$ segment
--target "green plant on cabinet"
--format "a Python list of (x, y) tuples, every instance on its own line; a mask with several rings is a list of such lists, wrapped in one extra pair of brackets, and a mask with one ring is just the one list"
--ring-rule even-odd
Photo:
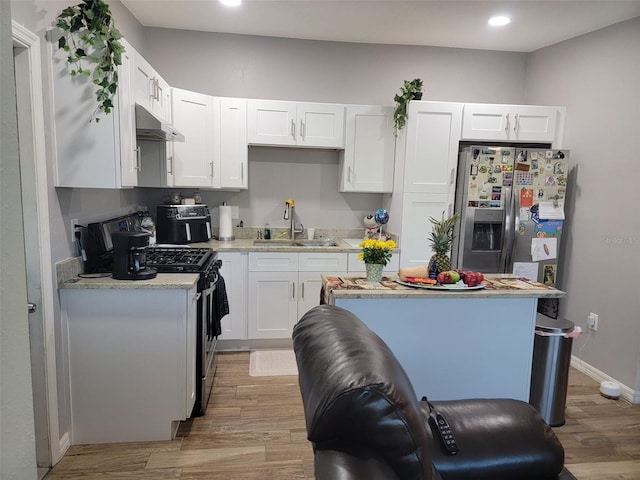
[(123, 37), (116, 28), (108, 5), (102, 0), (84, 0), (80, 4), (65, 8), (57, 17), (56, 26), (62, 30), (62, 34), (58, 41), (58, 47), (68, 53), (67, 61), (71, 68), (70, 73), (71, 77), (84, 76), (89, 77), (96, 87), (96, 99), (98, 104), (93, 116), (97, 124), (101, 120), (98, 116), (100, 111), (109, 114), (113, 107), (113, 98), (117, 91), (118, 83), (117, 66), (121, 65), (121, 56), (125, 49), (119, 40)]
[(410, 81), (405, 80), (403, 85), (400, 89), (400, 92), (393, 97), (396, 104), (394, 112), (394, 124), (395, 130), (394, 132), (396, 136), (399, 130), (403, 129), (406, 124), (407, 118), (407, 107), (409, 102), (414, 99), (419, 100), (422, 96), (423, 81), (417, 78)]

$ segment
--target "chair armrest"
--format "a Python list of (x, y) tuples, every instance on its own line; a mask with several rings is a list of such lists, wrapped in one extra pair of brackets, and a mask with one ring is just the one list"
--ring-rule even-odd
[[(564, 462), (564, 450), (552, 429), (544, 421), (536, 410), (528, 403), (511, 399), (470, 399), (450, 401), (433, 401), (434, 407), (446, 417), (459, 448), (459, 452), (452, 456), (446, 455), (441, 446), (440, 439), (435, 436), (431, 426), (427, 428), (427, 435), (432, 439), (429, 443), (430, 456), (437, 471), (448, 480), (488, 480), (503, 479), (534, 480), (556, 478), (562, 470)], [(420, 402), (425, 421), (428, 422), (429, 409), (426, 402)]]

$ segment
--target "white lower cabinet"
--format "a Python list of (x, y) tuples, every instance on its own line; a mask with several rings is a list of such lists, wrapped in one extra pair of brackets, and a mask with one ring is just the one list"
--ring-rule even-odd
[(232, 252), (219, 252), (218, 257), (222, 262), (220, 273), (224, 279), (225, 283), (229, 306), (230, 313), (222, 318), (221, 323), (222, 332), (219, 338), (221, 340), (242, 340), (247, 339), (247, 273), (248, 253)]
[(68, 344), (68, 361), (72, 444), (82, 444), (163, 440), (170, 440), (174, 437), (176, 422), (189, 418), (195, 401), (195, 384), (197, 294), (195, 285), (190, 289), (100, 288), (60, 290), (62, 327)]
[(250, 339), (290, 338), (295, 324), (303, 314), (320, 302), (321, 276), (323, 272), (330, 273), (345, 274), (347, 267), (347, 253), (306, 252), (302, 253), (288, 252), (250, 252), (248, 270), (248, 335)]

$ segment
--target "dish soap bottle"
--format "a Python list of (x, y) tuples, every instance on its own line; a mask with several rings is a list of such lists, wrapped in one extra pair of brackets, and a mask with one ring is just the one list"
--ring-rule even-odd
[(264, 239), (268, 239), (267, 240), (271, 238), (271, 234), (269, 225), (268, 222), (265, 226), (264, 231), (264, 236), (263, 234)]

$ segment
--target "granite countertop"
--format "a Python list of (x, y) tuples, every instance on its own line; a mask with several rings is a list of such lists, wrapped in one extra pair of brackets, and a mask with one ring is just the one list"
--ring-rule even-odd
[[(238, 238), (232, 241), (225, 241), (211, 240), (207, 242), (192, 243), (188, 246), (195, 248), (209, 248), (217, 252), (301, 252), (352, 253), (361, 251), (357, 245), (361, 240), (357, 231), (345, 231), (322, 229), (311, 242), (335, 242), (335, 246), (322, 245), (306, 246), (287, 245), (292, 242), (288, 238), (267, 240), (261, 240), (256, 238), (257, 229), (238, 229), (242, 236), (251, 238)], [(189, 289), (197, 282), (198, 274), (173, 273), (159, 273), (154, 279), (146, 280), (115, 280), (109, 275), (97, 278), (85, 278), (77, 276), (82, 270), (82, 263), (79, 257), (74, 257), (56, 265), (56, 270), (58, 281), (58, 288), (67, 289)], [(304, 238), (296, 238), (295, 242), (309, 242)], [(253, 244), (257, 240), (265, 243)], [(393, 253), (399, 253), (400, 249), (395, 249)], [(348, 237), (340, 236), (349, 233)]]
[(392, 299), (403, 298), (471, 298), (514, 298), (519, 297), (552, 298), (565, 297), (565, 292), (540, 283), (517, 278), (508, 274), (487, 274), (485, 278), (485, 288), (479, 289), (430, 289), (407, 286), (396, 283), (398, 277), (394, 275), (383, 276), (382, 282), (371, 284), (367, 282), (365, 276), (338, 277), (327, 275), (322, 275), (325, 303), (330, 303), (330, 297), (343, 299), (376, 298)]
[(57, 288), (64, 289), (192, 289), (197, 283), (200, 275), (196, 273), (158, 273), (155, 278), (146, 280), (119, 280), (113, 279), (110, 275), (96, 278), (87, 278), (77, 277), (69, 279), (59, 284)]

